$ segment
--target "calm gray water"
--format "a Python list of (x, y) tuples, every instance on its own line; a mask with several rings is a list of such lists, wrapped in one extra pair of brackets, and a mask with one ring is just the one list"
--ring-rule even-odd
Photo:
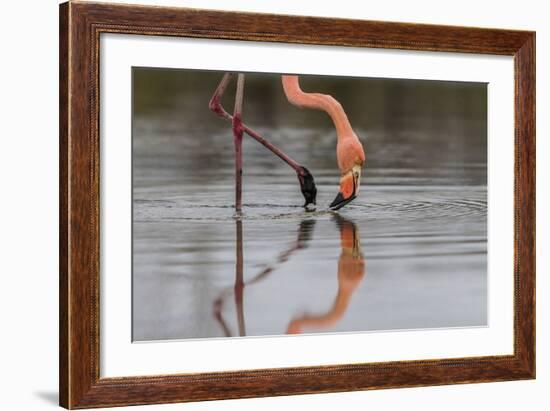
[[(359, 197), (337, 213), (326, 210), (337, 192), (339, 176), (335, 155), (336, 136), (329, 118), (322, 112), (297, 109), (286, 102), (278, 75), (247, 75), (243, 119), (312, 171), (318, 188), (317, 209), (306, 213), (295, 173), (255, 141), (245, 138), (244, 149), (243, 214), (237, 218), (234, 207), (233, 145), (231, 127), (208, 110), (207, 103), (223, 73), (133, 69), (134, 92), (133, 157), (133, 339), (139, 341), (148, 340), (315, 333), (482, 326), (487, 324), (487, 187), (486, 88), (485, 84), (399, 80), (302, 77), (303, 89), (331, 94), (341, 102), (365, 148), (367, 161)], [(223, 102), (231, 112), (233, 90)]]

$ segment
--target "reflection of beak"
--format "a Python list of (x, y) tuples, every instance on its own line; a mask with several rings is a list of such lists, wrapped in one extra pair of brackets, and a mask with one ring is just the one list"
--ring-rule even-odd
[(329, 207), (333, 210), (337, 210), (348, 204), (350, 202), (356, 197), (359, 191), (360, 183), (361, 169), (361, 165), (355, 165), (352, 169), (341, 177), (340, 182), (340, 189), (338, 194), (334, 200)]
[(340, 228), (340, 232), (341, 244), (342, 252), (350, 254), (354, 258), (363, 258), (361, 251), (360, 239), (359, 235), (358, 230), (355, 224), (350, 220), (345, 219), (338, 214), (336, 214), (338, 223)]

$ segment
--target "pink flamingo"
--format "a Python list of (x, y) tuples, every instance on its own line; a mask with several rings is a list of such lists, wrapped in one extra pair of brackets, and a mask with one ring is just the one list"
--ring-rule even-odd
[[(301, 108), (310, 108), (324, 111), (330, 116), (335, 126), (337, 137), (337, 161), (341, 173), (339, 193), (329, 207), (333, 210), (337, 210), (352, 201), (358, 195), (360, 184), (361, 168), (365, 161), (364, 151), (361, 143), (353, 130), (345, 112), (339, 102), (330, 95), (303, 92), (300, 87), (298, 76), (288, 75), (282, 75), (282, 82), (285, 95), (290, 103)], [(317, 191), (312, 174), (307, 169), (242, 122), (242, 109), (244, 90), (244, 74), (238, 74), (234, 111), (233, 117), (221, 106), (221, 99), (234, 74), (226, 72), (209, 103), (209, 108), (214, 112), (232, 123), (236, 159), (235, 164), (236, 183), (235, 188), (235, 206), (238, 212), (242, 207), (242, 139), (244, 133), (248, 134), (288, 164), (297, 174), (302, 194), (305, 199), (304, 207), (316, 203)]]

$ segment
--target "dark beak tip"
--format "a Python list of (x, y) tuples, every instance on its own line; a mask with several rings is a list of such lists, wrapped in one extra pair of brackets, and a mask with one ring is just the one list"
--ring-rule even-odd
[(336, 197), (333, 201), (329, 206), (330, 209), (337, 210), (339, 207), (340, 209), (340, 204), (344, 202), (345, 200), (342, 193), (340, 192), (339, 192)]
[(353, 195), (347, 199), (344, 198), (343, 193), (339, 192), (336, 197), (333, 201), (329, 206), (331, 210), (335, 211), (343, 207), (352, 201), (357, 196)]

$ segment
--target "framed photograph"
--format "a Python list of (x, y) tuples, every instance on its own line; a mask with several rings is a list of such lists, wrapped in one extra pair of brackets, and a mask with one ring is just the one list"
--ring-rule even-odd
[(70, 2), (60, 5), (60, 405), (70, 409), (527, 379), (535, 378), (535, 32), (212, 11), (178, 8)]

